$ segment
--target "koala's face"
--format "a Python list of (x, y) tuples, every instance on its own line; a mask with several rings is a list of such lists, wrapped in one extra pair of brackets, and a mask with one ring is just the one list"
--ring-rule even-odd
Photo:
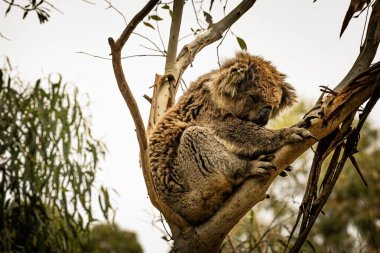
[[(225, 105), (229, 105), (229, 111), (235, 116), (243, 120), (253, 122), (258, 125), (262, 126), (266, 125), (269, 119), (273, 117), (275, 112), (279, 110), (279, 106), (281, 101), (282, 91), (276, 87), (269, 91), (253, 86), (243, 92), (239, 92), (236, 96), (232, 97), (227, 96), (223, 98)], [(268, 96), (269, 93), (272, 96)]]
[(253, 122), (258, 125), (263, 126), (267, 124), (268, 120), (276, 116), (282, 109), (293, 104), (296, 96), (293, 87), (288, 84), (284, 81), (285, 76), (276, 70), (271, 64), (260, 57), (248, 55), (250, 54), (243, 52), (238, 54), (235, 58), (228, 60), (223, 64), (220, 70), (215, 70), (210, 77), (210, 90), (212, 94), (212, 99), (221, 107), (240, 119)]

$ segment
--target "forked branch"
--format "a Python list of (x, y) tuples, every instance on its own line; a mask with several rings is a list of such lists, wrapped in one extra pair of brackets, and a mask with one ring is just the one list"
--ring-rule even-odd
[[(257, 0), (244, 0), (222, 19), (218, 22), (214, 24), (207, 30), (199, 35), (191, 42), (183, 47), (174, 63), (173, 58), (169, 61), (169, 65), (167, 64), (165, 76), (171, 75), (172, 79), (170, 82), (163, 82), (159, 88), (161, 92), (157, 92), (157, 103), (156, 101), (157, 108), (152, 108), (156, 111), (151, 116), (150, 122), (156, 122), (163, 113), (171, 106), (177, 92), (183, 73), (192, 62), (197, 54), (205, 47), (217, 41), (223, 37), (223, 33), (230, 27), (252, 7)], [(173, 19), (172, 27), (178, 22)], [(170, 38), (172, 38), (173, 33), (171, 33)], [(176, 16), (175, 11), (173, 16)], [(177, 44), (174, 45), (176, 48)]]
[(121, 52), (127, 40), (137, 26), (149, 13), (156, 5), (160, 1), (156, 0), (150, 0), (139, 13), (136, 14), (124, 30), (116, 42), (111, 38), (108, 39), (110, 47), (111, 47), (112, 61), (114, 72), (119, 89), (130, 111), (136, 127), (136, 131), (140, 149), (140, 159), (143, 172), (144, 178), (149, 196), (153, 205), (161, 211), (169, 221), (174, 223), (178, 227), (182, 228), (188, 226), (184, 219), (171, 210), (167, 205), (160, 200), (154, 188), (152, 177), (150, 170), (147, 137), (144, 124), (137, 104), (126, 80), (121, 62)]

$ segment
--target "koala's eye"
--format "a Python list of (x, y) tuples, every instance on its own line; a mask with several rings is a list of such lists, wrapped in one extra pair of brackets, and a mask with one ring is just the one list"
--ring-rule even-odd
[(259, 100), (258, 96), (254, 95), (249, 95), (250, 99), (252, 103), (257, 103)]

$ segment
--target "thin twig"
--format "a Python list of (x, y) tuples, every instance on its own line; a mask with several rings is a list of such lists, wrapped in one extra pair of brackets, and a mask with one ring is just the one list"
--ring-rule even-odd
[(121, 15), (124, 21), (125, 25), (129, 24), (128, 23), (126, 18), (124, 14), (111, 3), (111, 0), (104, 0), (109, 6), (105, 9), (112, 9), (116, 11), (119, 15)]
[(11, 39), (10, 39), (1, 33), (0, 34), (0, 38), (2, 38), (8, 41), (11, 41)]
[[(163, 55), (147, 54), (137, 54), (135, 55), (124, 56), (120, 58), (122, 59), (126, 59), (140, 57), (164, 57)], [(93, 57), (106, 60), (112, 60), (112, 58), (109, 58), (92, 54), (86, 52), (80, 51), (79, 51), (75, 53), (82, 54)]]
[(138, 36), (146, 40), (154, 46), (157, 50), (153, 49), (143, 46), (144, 47), (151, 50), (158, 52), (161, 52), (164, 56), (165, 54), (164, 49), (160, 49), (157, 45), (157, 44), (152, 41), (152, 40), (145, 36), (141, 34), (134, 32), (133, 33), (133, 34)]
[(199, 18), (198, 17), (198, 13), (195, 7), (195, 5), (194, 0), (191, 1), (193, 9), (193, 10), (196, 20), (197, 23), (200, 29), (202, 30), (204, 29), (201, 23), (200, 22)]
[(75, 52), (78, 54), (82, 54), (93, 57), (105, 60), (112, 60), (112, 58), (105, 57), (92, 54), (82, 51)]
[[(167, 51), (164, 43), (162, 37), (160, 30), (160, 26), (159, 25), (158, 20), (155, 20), (157, 29), (157, 31), (159, 38), (160, 41), (164, 52), (166, 52)], [(155, 9), (155, 13), (158, 17), (158, 12), (157, 10), (158, 8)]]
[(116, 80), (120, 91), (128, 107), (134, 121), (136, 128), (137, 139), (138, 139), (140, 150), (140, 159), (143, 172), (144, 178), (149, 196), (153, 205), (159, 209), (165, 216), (168, 220), (179, 228), (183, 228), (188, 227), (187, 222), (163, 202), (162, 202), (158, 196), (154, 186), (152, 176), (150, 170), (150, 166), (148, 150), (148, 145), (145, 127), (137, 104), (126, 80), (121, 61), (121, 51), (135, 28), (149, 13), (157, 4), (160, 0), (150, 0), (131, 20), (123, 31), (119, 38), (115, 41), (111, 38), (108, 39), (111, 50), (113, 67)]
[(217, 53), (217, 57), (219, 68), (221, 69), (220, 59), (219, 54), (219, 48), (222, 44), (227, 35), (230, 30), (230, 28), (228, 29), (227, 30), (224, 35), (220, 42), (216, 48)]
[(95, 5), (95, 3), (88, 0), (80, 0), (88, 4)]

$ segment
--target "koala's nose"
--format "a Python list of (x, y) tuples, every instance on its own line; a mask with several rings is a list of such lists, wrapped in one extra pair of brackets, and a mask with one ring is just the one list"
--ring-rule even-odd
[(270, 106), (266, 106), (262, 108), (259, 113), (259, 117), (256, 122), (258, 124), (264, 126), (262, 125), (266, 125), (269, 119), (270, 114), (272, 110), (272, 107)]

